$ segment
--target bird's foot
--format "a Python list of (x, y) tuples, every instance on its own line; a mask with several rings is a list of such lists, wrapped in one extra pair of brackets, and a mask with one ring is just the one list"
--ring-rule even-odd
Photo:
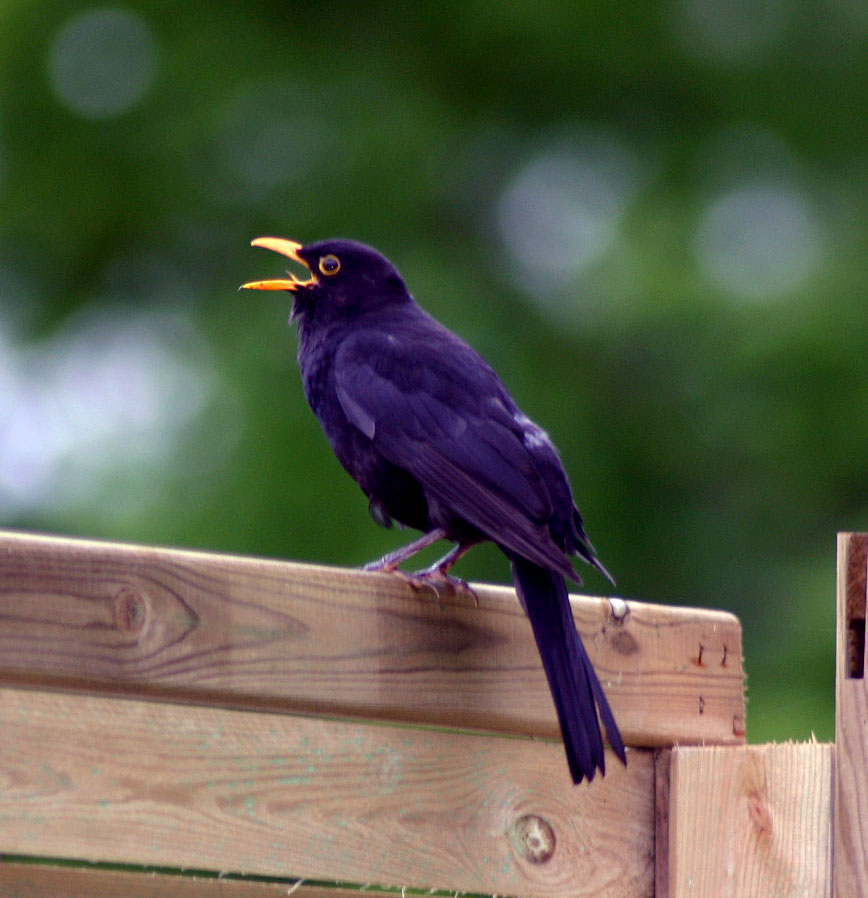
[(398, 567), (399, 562), (387, 556), (376, 561), (365, 564), (362, 569), (367, 572), (376, 572), (389, 574), (398, 578), (409, 585), (415, 590), (430, 589), (434, 594), (434, 599), (439, 599), (440, 592), (435, 584), (421, 572), (418, 574), (405, 572)]
[(415, 572), (406, 572), (400, 569), (394, 564), (381, 560), (364, 565), (363, 570), (391, 574), (401, 579), (416, 591), (429, 590), (434, 594), (434, 598), (438, 599), (445, 593), (457, 594), (462, 593), (468, 593), (473, 598), (475, 605), (479, 606), (479, 598), (477, 594), (467, 581), (450, 575), (436, 566)]
[(479, 596), (467, 581), (449, 574), (439, 565), (435, 565), (429, 568), (407, 575), (408, 582), (416, 589), (428, 588), (433, 590), (439, 597), (444, 590), (455, 594), (466, 593), (473, 597), (475, 606), (479, 606)]
[(473, 597), (475, 604), (479, 605), (478, 595), (466, 581), (455, 577), (447, 573), (454, 565), (475, 543), (457, 543), (447, 554), (428, 568), (412, 573), (407, 573), (399, 569), (399, 565), (417, 552), (440, 539), (447, 538), (447, 532), (441, 528), (436, 528), (405, 547), (392, 552), (375, 561), (365, 565), (362, 570), (394, 574), (402, 578), (415, 590), (428, 589), (434, 592), (438, 599), (445, 590), (456, 594), (463, 592), (468, 593)]

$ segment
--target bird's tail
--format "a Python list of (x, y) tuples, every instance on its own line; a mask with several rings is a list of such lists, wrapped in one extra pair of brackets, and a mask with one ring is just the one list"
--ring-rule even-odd
[(611, 710), (588, 655), (575, 628), (565, 580), (561, 574), (539, 566), (513, 554), (511, 558), (516, 590), (530, 620), (558, 716), (570, 771), (574, 782), (579, 783), (584, 778), (592, 781), (597, 769), (604, 775), (605, 763), (600, 721), (605, 729), (609, 743), (618, 758), (626, 764), (625, 749)]

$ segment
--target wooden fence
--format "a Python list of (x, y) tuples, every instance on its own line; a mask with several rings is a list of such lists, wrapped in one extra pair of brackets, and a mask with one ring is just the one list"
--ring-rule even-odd
[(364, 892), (682, 898), (689, 896), (832, 896), (850, 898), (866, 893), (868, 699), (857, 660), (864, 651), (866, 536), (841, 538), (837, 745), (746, 746), (740, 625), (733, 616), (719, 612), (574, 597), (574, 615), (630, 749), (626, 770), (612, 756), (606, 777), (574, 788), (569, 780), (552, 705), (529, 627), (511, 590), (480, 585), (478, 605), (465, 595), (418, 593), (392, 576), (239, 557), (8, 533), (0, 543), (0, 896), (243, 898), (296, 893), (298, 898), (342, 898)]

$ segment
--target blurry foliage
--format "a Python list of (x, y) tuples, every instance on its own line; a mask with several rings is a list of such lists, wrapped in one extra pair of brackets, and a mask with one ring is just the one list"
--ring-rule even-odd
[[(304, 241), (345, 235), (376, 244), (397, 263), (421, 303), (473, 343), (498, 368), (526, 411), (550, 430), (562, 452), (590, 533), (624, 596), (732, 609), (743, 618), (751, 701), (748, 733), (755, 740), (833, 736), (834, 532), (868, 527), (868, 334), (866, 54), (868, 17), (861, 3), (740, 0), (496, 4), (486, 0), (410, 4), (253, 2), (168, 5), (154, 0), (116, 7), (27, 0), (0, 6), (0, 515), (6, 526), (356, 565), (394, 546), (404, 536), (379, 530), (367, 517), (366, 503), (332, 457), (301, 395), (286, 297), (235, 292), (244, 279), (280, 274), (280, 261), (247, 246), (252, 237), (270, 232)], [(464, 576), (503, 581), (508, 569), (497, 552), (481, 548), (461, 564)], [(589, 572), (589, 591), (607, 587)]]

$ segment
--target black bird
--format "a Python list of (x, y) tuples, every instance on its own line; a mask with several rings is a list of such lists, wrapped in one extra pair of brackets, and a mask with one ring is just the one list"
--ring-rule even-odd
[(624, 746), (606, 697), (574, 625), (565, 578), (581, 582), (567, 556), (578, 556), (610, 579), (588, 539), (558, 453), (546, 433), (522, 413), (493, 369), (467, 344), (419, 307), (391, 262), (369, 246), (346, 240), (328, 240), (304, 245), (280, 238), (262, 237), (252, 243), (287, 256), (307, 268), (310, 276), (244, 283), (245, 288), (294, 292), (291, 320), (299, 324), (298, 358), (306, 396), (339, 460), (368, 497), (373, 518), (386, 527), (394, 520), (425, 533), (412, 544), (388, 555), (368, 568), (391, 571), (414, 553), (442, 538), (455, 542), (455, 547), (434, 566), (413, 576), (416, 581), (447, 579), (447, 571), (473, 544), (493, 540), (511, 561), (514, 583), (533, 630), (558, 715), (573, 782), (606, 772), (600, 719), (617, 758), (626, 763)]

